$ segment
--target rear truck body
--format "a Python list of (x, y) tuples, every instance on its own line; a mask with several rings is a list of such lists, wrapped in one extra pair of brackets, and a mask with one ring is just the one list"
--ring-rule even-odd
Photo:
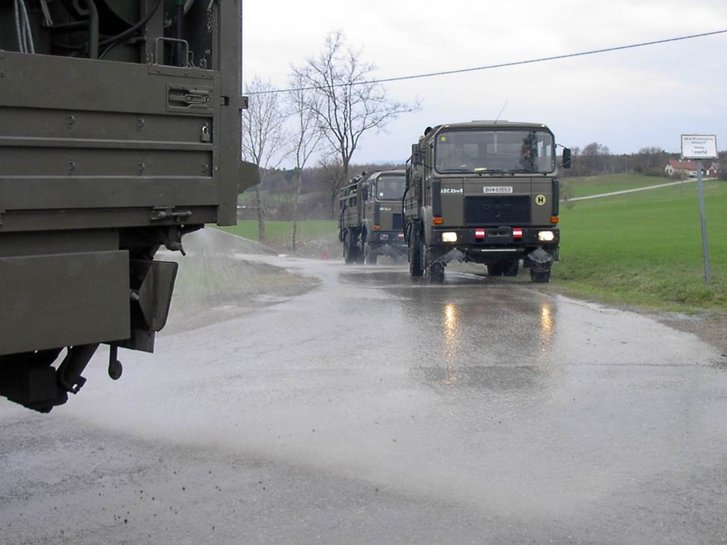
[(379, 256), (388, 256), (395, 259), (402, 259), (406, 257), (407, 248), (403, 233), (402, 198), (405, 185), (405, 170), (385, 170), (362, 175), (355, 178), (339, 191), (339, 239), (343, 246), (343, 254), (346, 264), (357, 263), (376, 264)]
[[(429, 128), (412, 148), (412, 155), (407, 164), (406, 183), (403, 205), (410, 275), (425, 276), (434, 281), (442, 281), (447, 263), (453, 259), (484, 264), (490, 276), (516, 276), (522, 263), (534, 282), (549, 282), (552, 263), (558, 260), (560, 233), (558, 226), (559, 204), (559, 183), (556, 177), (556, 144), (553, 134), (545, 125), (533, 123), (483, 122), (444, 125)], [(566, 149), (563, 154), (564, 167), (569, 167), (570, 151)]]
[(241, 112), (247, 101), (241, 94), (241, 4), (237, 1), (197, 2), (96, 0), (79, 2), (63, 1), (47, 2), (0, 2), (0, 275), (0, 396), (44, 413), (79, 391), (85, 380), (81, 374), (100, 344), (109, 344), (109, 376), (120, 377), (119, 348), (153, 352), (155, 334), (165, 325), (178, 265), (153, 259), (158, 247), (182, 252), (182, 236), (210, 224), (235, 224), (237, 194), (258, 180), (257, 166), (241, 162)]

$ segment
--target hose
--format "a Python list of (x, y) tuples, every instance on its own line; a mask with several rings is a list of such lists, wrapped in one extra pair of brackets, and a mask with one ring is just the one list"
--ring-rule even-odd
[(159, 7), (161, 0), (155, 0), (155, 2), (141, 20), (130, 27), (126, 30), (114, 36), (108, 38), (100, 42), (99, 46), (105, 49), (98, 58), (102, 58), (116, 45), (122, 40), (138, 30), (148, 23)]
[(21, 53), (29, 53), (34, 54), (35, 50), (32, 30), (25, 0), (15, 0), (15, 15), (16, 31), (18, 39), (18, 48)]

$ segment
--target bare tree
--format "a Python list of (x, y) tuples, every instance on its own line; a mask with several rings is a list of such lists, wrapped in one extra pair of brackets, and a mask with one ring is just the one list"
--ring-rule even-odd
[(349, 179), (345, 173), (339, 156), (330, 155), (321, 159), (319, 163), (319, 176), (323, 183), (328, 188), (330, 200), (329, 206), (331, 217), (334, 218), (336, 196), (339, 189), (345, 185)]
[(589, 175), (596, 175), (608, 172), (611, 158), (609, 148), (596, 142), (592, 142), (579, 151), (576, 147), (574, 154), (577, 154), (577, 160), (574, 164), (574, 168), (572, 174), (580, 176)]
[(656, 176), (665, 176), (664, 168), (669, 157), (667, 153), (660, 147), (645, 147), (640, 149), (637, 155), (632, 159), (635, 164), (634, 170), (640, 174)]
[(287, 137), (284, 127), (286, 116), (281, 108), (280, 97), (270, 82), (265, 82), (255, 77), (246, 88), (246, 94), (250, 97), (248, 109), (243, 111), (243, 123), (242, 150), (243, 158), (256, 164), (260, 169), (260, 181), (255, 187), (255, 201), (257, 209), (259, 240), (265, 243), (265, 204), (261, 192), (265, 184), (269, 169), (278, 167), (288, 151), (286, 147)]
[(310, 92), (306, 90), (299, 74), (293, 74), (290, 81), (292, 90), (288, 95), (290, 110), (290, 116), (293, 120), (291, 140), (293, 157), (295, 161), (293, 202), (292, 211), (292, 223), (291, 248), (294, 253), (297, 249), (298, 203), (302, 185), (302, 172), (311, 156), (321, 142), (322, 134), (318, 126), (315, 111), (310, 105), (316, 105), (319, 99)]
[(389, 100), (382, 85), (373, 81), (374, 65), (361, 61), (361, 52), (349, 48), (341, 31), (329, 34), (323, 51), (318, 57), (308, 59), (303, 67), (293, 68), (294, 77), (307, 88), (314, 90), (317, 100), (308, 105), (315, 115), (326, 140), (340, 160), (344, 181), (348, 179), (351, 159), (357, 148), (362, 135), (371, 130), (379, 131), (402, 113), (410, 112), (419, 108), (418, 104), (411, 105)]

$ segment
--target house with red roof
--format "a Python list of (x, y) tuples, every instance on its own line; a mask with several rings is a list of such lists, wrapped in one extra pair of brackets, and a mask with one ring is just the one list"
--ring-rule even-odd
[[(672, 159), (668, 161), (664, 168), (665, 175), (671, 177), (688, 177), (692, 178), (697, 177), (697, 162), (693, 160)], [(716, 178), (719, 172), (717, 163), (710, 162), (702, 164), (702, 175), (706, 178)]]

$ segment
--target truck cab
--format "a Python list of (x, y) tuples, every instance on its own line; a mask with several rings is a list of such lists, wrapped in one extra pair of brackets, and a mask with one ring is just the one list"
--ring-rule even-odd
[[(453, 259), (485, 264), (489, 276), (514, 276), (518, 274), (521, 260), (535, 282), (549, 282), (552, 262), (557, 261), (560, 237), (558, 226), (559, 204), (559, 183), (557, 179), (556, 143), (553, 133), (544, 124), (479, 121), (430, 127), (413, 147), (406, 171), (406, 187), (403, 203), (410, 272), (413, 277), (425, 275), (431, 280), (443, 280), (445, 265)], [(570, 153), (566, 148), (563, 154), (564, 167), (569, 167)]]
[(406, 244), (404, 239), (402, 211), (402, 197), (405, 187), (405, 170), (385, 170), (361, 175), (352, 179), (351, 183), (341, 189), (339, 196), (339, 239), (343, 245), (343, 253), (346, 263), (359, 263), (376, 264), (379, 256), (387, 255), (393, 258), (403, 258), (406, 254)]

